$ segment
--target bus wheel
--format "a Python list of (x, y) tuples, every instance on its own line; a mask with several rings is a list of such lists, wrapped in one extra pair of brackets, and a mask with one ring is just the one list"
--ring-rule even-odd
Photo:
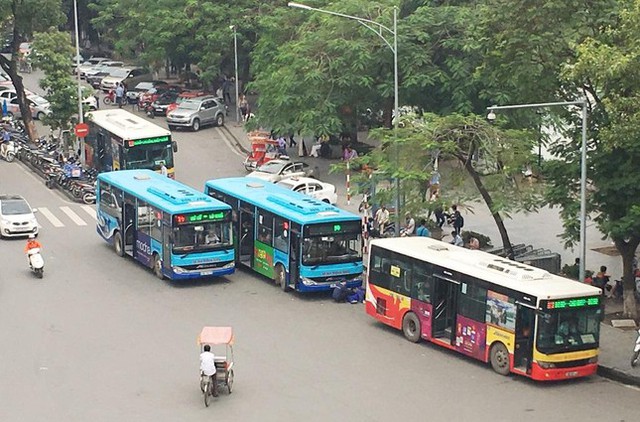
[(156, 277), (163, 281), (164, 277), (162, 270), (162, 263), (157, 254), (154, 257), (153, 270)]
[(492, 368), (498, 373), (502, 375), (506, 375), (510, 373), (509, 355), (508, 351), (503, 343), (498, 342), (493, 345), (490, 352), (490, 359)]
[(403, 319), (402, 328), (405, 337), (410, 341), (416, 343), (420, 341), (421, 337), (421, 325), (419, 320), (416, 314), (412, 312), (407, 312)]
[(122, 236), (120, 232), (116, 232), (114, 235), (114, 250), (117, 255), (121, 257), (125, 256), (124, 255), (124, 249), (122, 239), (123, 241)]
[(276, 284), (278, 284), (284, 292), (285, 292), (289, 291), (289, 287), (286, 280), (286, 273), (283, 266), (279, 264), (278, 264), (275, 269), (275, 278)]

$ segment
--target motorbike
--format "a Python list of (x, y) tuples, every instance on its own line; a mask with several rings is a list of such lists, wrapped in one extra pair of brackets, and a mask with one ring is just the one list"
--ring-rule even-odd
[(35, 248), (29, 249), (27, 253), (30, 267), (31, 271), (35, 273), (38, 278), (43, 278), (44, 268), (44, 260), (40, 252), (40, 248)]
[(4, 145), (0, 145), (0, 157), (6, 161), (9, 162), (13, 162), (15, 158), (16, 154), (16, 147), (14, 141), (11, 140), (9, 141), (4, 142)]
[(155, 118), (155, 109), (153, 105), (151, 104), (150, 104), (145, 107), (145, 112), (147, 117), (151, 118)]
[(638, 336), (636, 340), (634, 348), (634, 352), (631, 361), (631, 365), (632, 367), (636, 367), (640, 361), (640, 330), (638, 330)]
[(116, 96), (114, 88), (108, 91), (108, 92), (103, 98), (103, 103), (106, 105), (115, 104), (116, 100)]

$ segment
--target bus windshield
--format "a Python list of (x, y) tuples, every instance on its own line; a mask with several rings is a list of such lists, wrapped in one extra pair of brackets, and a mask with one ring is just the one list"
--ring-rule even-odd
[(598, 345), (600, 318), (600, 313), (599, 308), (583, 308), (579, 309), (558, 311), (545, 312), (538, 314), (537, 349), (542, 353), (549, 354), (563, 352), (596, 348)]
[(137, 145), (133, 147), (124, 149), (124, 169), (143, 169), (160, 170), (163, 161), (167, 168), (173, 168), (174, 164), (172, 147), (171, 143), (153, 143), (155, 144)]
[(208, 251), (221, 249), (225, 249), (232, 247), (231, 222), (214, 222), (212, 223), (207, 223), (186, 225), (182, 225), (174, 228), (173, 253), (184, 253)]
[(312, 236), (304, 238), (303, 247), (303, 265), (320, 265), (353, 262), (360, 261), (362, 258), (361, 237), (360, 233), (339, 233), (329, 236)]

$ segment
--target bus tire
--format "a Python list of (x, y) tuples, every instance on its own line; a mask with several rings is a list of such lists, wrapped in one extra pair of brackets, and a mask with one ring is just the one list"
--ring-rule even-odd
[(162, 270), (162, 262), (157, 254), (154, 254), (153, 265), (153, 271), (156, 277), (163, 281), (164, 277)]
[(281, 264), (277, 264), (275, 268), (275, 278), (276, 284), (277, 284), (281, 287), (282, 291), (286, 292), (289, 291), (289, 287), (287, 283), (286, 277), (286, 273), (283, 266)]
[(402, 323), (402, 330), (405, 337), (408, 340), (415, 343), (419, 342), (421, 338), (421, 325), (419, 319), (415, 313), (411, 312), (407, 312), (404, 317)]
[(491, 365), (494, 371), (502, 375), (508, 375), (510, 371), (510, 362), (508, 350), (504, 344), (500, 342), (495, 342), (492, 346), (490, 350), (490, 359)]
[(117, 255), (121, 257), (124, 257), (124, 250), (123, 241), (121, 233), (118, 230), (114, 235), (114, 250)]

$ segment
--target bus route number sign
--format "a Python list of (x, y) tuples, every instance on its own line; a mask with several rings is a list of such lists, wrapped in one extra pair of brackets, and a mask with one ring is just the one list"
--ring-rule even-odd
[(600, 297), (596, 297), (580, 298), (567, 299), (559, 300), (549, 300), (546, 305), (546, 309), (560, 309), (579, 308), (595, 306), (599, 306), (600, 302)]
[(175, 223), (179, 225), (184, 224), (205, 223), (208, 222), (215, 222), (224, 220), (225, 216), (225, 211), (215, 211), (213, 212), (206, 212), (186, 214), (180, 214), (175, 216), (174, 219)]

